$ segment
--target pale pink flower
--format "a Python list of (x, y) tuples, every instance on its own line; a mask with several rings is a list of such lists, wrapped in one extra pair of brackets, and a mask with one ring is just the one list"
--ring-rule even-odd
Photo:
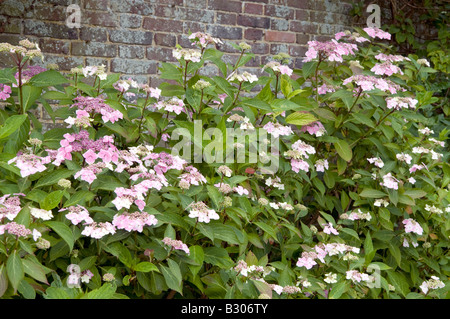
[(369, 36), (373, 38), (377, 38), (391, 40), (391, 34), (380, 29), (378, 28), (368, 27), (363, 29)]
[(401, 222), (404, 224), (405, 228), (405, 232), (408, 233), (412, 232), (418, 234), (418, 235), (422, 235), (423, 233), (423, 229), (418, 222), (413, 219), (409, 218), (410, 219), (405, 219)]
[(11, 93), (12, 93), (11, 87), (5, 84), (0, 84), (0, 100), (5, 100), (9, 98)]
[(187, 245), (185, 244), (180, 240), (175, 240), (168, 237), (166, 237), (161, 241), (165, 244), (175, 249), (184, 251), (186, 254), (190, 255), (190, 251)]
[(330, 223), (323, 225), (323, 229), (324, 233), (328, 234), (332, 234), (337, 235), (340, 233), (333, 227), (334, 226)]
[(151, 226), (156, 225), (158, 221), (154, 216), (149, 214), (145, 212), (136, 212), (132, 213), (124, 212), (120, 214), (116, 214), (113, 218), (112, 224), (118, 229), (123, 229), (129, 232), (133, 231), (142, 232), (144, 226)]
[(398, 188), (398, 182), (396, 178), (391, 175), (393, 174), (389, 173), (383, 176), (383, 182), (379, 184), (381, 185), (391, 189), (397, 190)]

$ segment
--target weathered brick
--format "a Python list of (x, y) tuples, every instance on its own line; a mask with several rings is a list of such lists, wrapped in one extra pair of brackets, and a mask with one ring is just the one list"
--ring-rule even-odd
[(103, 42), (107, 42), (108, 38), (107, 28), (95, 27), (89, 27), (81, 26), (79, 33), (80, 39), (81, 40), (88, 41)]
[(264, 33), (264, 31), (260, 29), (257, 29), (249, 28), (244, 31), (244, 39), (249, 40), (254, 40), (258, 41), (263, 39)]
[(175, 35), (163, 33), (156, 33), (155, 36), (155, 45), (162, 46), (173, 47), (177, 44), (176, 43), (177, 40)]
[(42, 52), (49, 53), (66, 54), (66, 55), (70, 53), (70, 43), (67, 41), (58, 40), (52, 39), (40, 39), (39, 42), (39, 46), (42, 51)]
[(66, 7), (60, 6), (43, 5), (41, 4), (36, 6), (31, 10), (27, 12), (25, 12), (25, 16), (28, 18), (37, 19), (35, 20), (58, 21), (65, 21), (65, 20), (67, 16), (66, 11)]
[(85, 0), (84, 3), (84, 7), (85, 9), (98, 10), (106, 11), (107, 10), (109, 5), (108, 0)]
[(269, 52), (270, 45), (268, 43), (262, 42), (258, 42), (256, 43), (252, 43), (250, 44), (252, 48), (251, 51), (252, 53), (257, 54), (262, 54), (260, 55), (268, 54)]
[(173, 49), (156, 47), (147, 47), (146, 51), (146, 55), (147, 59), (156, 61), (169, 62), (173, 62), (177, 60), (173, 57), (172, 52)]
[(307, 50), (307, 47), (303, 46), (295, 45), (290, 45), (288, 49), (289, 50), (288, 52), (291, 57), (304, 57)]
[(137, 60), (116, 58), (111, 61), (110, 69), (111, 67), (111, 72), (119, 73), (132, 74), (155, 74), (157, 70), (157, 62), (153, 61)]
[(298, 32), (312, 34), (316, 34), (318, 29), (317, 25), (309, 22), (299, 21), (290, 21), (290, 31), (294, 32)]
[(295, 10), (289, 7), (280, 5), (266, 5), (265, 8), (265, 15), (267, 16), (280, 18), (289, 19), (294, 19), (295, 15)]
[(132, 29), (136, 28), (140, 28), (142, 24), (143, 18), (141, 15), (131, 14), (124, 14), (120, 15), (120, 25), (125, 28), (132, 28)]
[(249, 3), (245, 3), (244, 6), (244, 13), (249, 14), (259, 15), (263, 15), (264, 13), (264, 6), (263, 4)]
[(241, 1), (237, 1), (229, 0), (225, 1), (221, 0), (209, 0), (208, 4), (208, 8), (213, 10), (217, 10), (231, 12), (241, 13), (242, 11), (242, 5)]
[(293, 43), (296, 41), (296, 37), (295, 33), (280, 31), (267, 30), (265, 33), (265, 40), (271, 42), (282, 42)]
[(215, 25), (207, 25), (207, 32), (211, 34), (212, 36), (217, 37), (224, 39), (237, 40), (242, 39), (243, 34), (242, 29), (243, 28), (234, 27), (230, 27)]
[(199, 8), (206, 8), (207, 4), (207, 0), (188, 0), (184, 1), (184, 6), (188, 7)]
[(309, 18), (310, 14), (307, 10), (297, 9), (296, 12), (295, 19), (301, 21), (309, 21)]
[(182, 33), (183, 31), (183, 23), (184, 22), (170, 19), (153, 18), (151, 17), (146, 17), (144, 18), (143, 27), (144, 29), (152, 31), (158, 31), (167, 32)]
[(79, 56), (86, 56), (107, 57), (115, 57), (117, 54), (117, 45), (100, 43), (98, 42), (73, 42), (71, 51), (72, 55)]
[(123, 46), (119, 46), (119, 58), (137, 59), (141, 59), (145, 58), (146, 54), (146, 50), (145, 46), (121, 45)]
[(183, 20), (200, 22), (214, 24), (214, 11), (210, 10), (201, 10), (181, 7), (159, 6), (155, 10), (155, 15), (159, 17), (164, 17), (179, 21)]
[(78, 39), (78, 32), (76, 28), (69, 28), (64, 24), (60, 24), (49, 22), (45, 22), (33, 20), (24, 20), (24, 35), (34, 35), (40, 37), (48, 37), (60, 39)]
[(150, 16), (154, 14), (154, 4), (148, 2), (144, 0), (123, 0), (117, 1), (113, 0), (115, 1), (110, 1), (110, 6), (113, 12), (126, 13), (139, 14), (143, 16)]
[(45, 64), (49, 64), (51, 63), (56, 64), (59, 66), (59, 70), (68, 71), (75, 67), (82, 66), (84, 65), (84, 58), (82, 57), (64, 56), (48, 54), (45, 57)]
[(312, 6), (314, 2), (318, 2), (320, 1), (308, 0), (287, 0), (287, 5), (291, 7), (303, 9), (312, 9)]
[(271, 28), (272, 30), (285, 31), (289, 30), (289, 20), (285, 19), (281, 19), (273, 18), (271, 20)]
[(107, 71), (108, 69), (108, 60), (94, 57), (87, 57), (85, 60), (85, 65), (88, 66), (98, 66), (105, 65)]
[(140, 31), (124, 30), (120, 30), (114, 29), (109, 32), (110, 41), (112, 42), (132, 44), (136, 44), (151, 45), (152, 43), (153, 33), (151, 32)]
[(284, 53), (289, 54), (289, 48), (288, 44), (277, 44), (273, 43), (271, 44), (270, 45), (270, 53), (271, 55), (275, 55), (280, 53)]
[(251, 27), (255, 28), (259, 28), (268, 29), (270, 26), (270, 18), (266, 17), (260, 17), (243, 15), (239, 15), (237, 21), (238, 25)]
[(111, 27), (116, 27), (118, 24), (118, 22), (115, 16), (115, 15), (108, 13), (104, 12), (92, 11), (84, 11), (82, 14), (82, 20), (84, 24), (89, 24), (98, 26)]
[(234, 13), (216, 12), (216, 22), (217, 24), (228, 25), (236, 25), (237, 21), (237, 15), (238, 14)]
[(4, 16), (0, 16), (0, 33), (13, 33), (20, 34), (22, 31), (22, 23), (21, 19), (12, 18)]
[(188, 34), (198, 32), (205, 32), (206, 28), (205, 24), (201, 23), (188, 21), (184, 21), (183, 24), (183, 32), (184, 34)]
[(306, 43), (310, 40), (310, 36), (306, 34), (297, 34), (296, 37), (296, 43), (301, 44), (308, 44)]

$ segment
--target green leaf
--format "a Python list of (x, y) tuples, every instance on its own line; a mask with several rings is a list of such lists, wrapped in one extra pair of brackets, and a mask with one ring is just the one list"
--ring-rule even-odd
[(21, 258), (20, 257), (17, 251), (15, 250), (10, 255), (7, 260), (6, 265), (6, 269), (9, 281), (14, 289), (14, 293), (16, 293), (19, 286), (20, 282), (24, 277), (24, 269)]
[(346, 281), (342, 281), (337, 283), (332, 286), (328, 296), (329, 299), (339, 299), (342, 295), (344, 293), (348, 290), (349, 286), (349, 283)]
[(0, 298), (3, 296), (6, 291), (8, 287), (8, 280), (6, 272), (6, 269), (4, 264), (0, 265)]
[(342, 140), (338, 140), (333, 143), (336, 150), (340, 157), (344, 160), (348, 162), (351, 161), (353, 155), (352, 154), (352, 150), (346, 141)]
[(41, 209), (50, 210), (58, 206), (58, 205), (61, 201), (64, 194), (65, 193), (61, 190), (57, 190), (59, 191), (55, 191), (47, 195), (40, 204), (41, 208)]
[(303, 77), (306, 79), (307, 78), (313, 73), (314, 73), (317, 66), (318, 62), (314, 61), (310, 61), (303, 64), (302, 69), (303, 73)]
[(170, 259), (168, 259), (168, 263), (169, 267), (168, 267), (161, 265), (161, 272), (163, 275), (165, 279), (166, 283), (169, 288), (174, 290), (182, 294), (182, 277), (180, 269), (178, 264), (174, 261)]
[(365, 188), (360, 194), (361, 197), (370, 198), (379, 198), (386, 197), (387, 195), (387, 194), (381, 191), (373, 189), (367, 188)]
[(115, 288), (112, 284), (108, 283), (104, 283), (100, 288), (92, 290), (83, 297), (83, 299), (111, 299), (115, 293)]
[(207, 185), (207, 191), (210, 198), (214, 204), (216, 209), (220, 209), (220, 203), (223, 197), (215, 186)]
[(73, 171), (65, 169), (59, 169), (52, 172), (48, 173), (39, 179), (34, 188), (41, 187), (56, 184), (60, 179), (64, 179), (69, 177), (73, 175), (74, 173)]
[(24, 115), (13, 115), (10, 117), (8, 117), (4, 124), (0, 129), (0, 140), (9, 136), (18, 129), (27, 118), (27, 114), (22, 114)]
[(23, 258), (22, 261), (24, 272), (31, 277), (43, 283), (48, 284), (48, 282), (46, 276), (45, 271), (42, 265), (34, 261), (30, 258)]
[(143, 272), (148, 272), (155, 271), (159, 272), (158, 268), (153, 264), (149, 262), (141, 262), (137, 264), (134, 270), (136, 271)]
[(29, 82), (32, 85), (36, 87), (44, 87), (60, 85), (69, 82), (61, 73), (55, 70), (48, 70), (43, 72), (42, 72), (32, 77)]
[(317, 119), (314, 115), (310, 113), (300, 112), (296, 112), (292, 113), (286, 117), (286, 123), (300, 126), (304, 126), (312, 123), (316, 121), (317, 121)]
[(197, 265), (189, 265), (189, 269), (190, 269), (193, 276), (194, 277), (196, 276), (198, 272), (201, 268), (203, 264), (205, 255), (202, 247), (198, 245), (194, 245), (189, 248), (190, 252), (189, 258), (190, 257)]
[(163, 62), (160, 69), (161, 73), (160, 77), (161, 79), (174, 80), (180, 83), (182, 82), (182, 70), (174, 65), (175, 64)]
[(24, 279), (19, 283), (18, 290), (18, 292), (26, 299), (35, 299), (36, 297), (36, 292), (34, 288)]
[(72, 251), (74, 244), (75, 240), (72, 231), (68, 226), (61, 222), (53, 221), (46, 221), (45, 224), (58, 234), (68, 245), (71, 252)]
[(391, 283), (395, 288), (397, 292), (401, 293), (404, 297), (405, 296), (409, 293), (409, 285), (405, 277), (402, 273), (389, 270), (387, 272), (388, 278)]
[(17, 84), (17, 82), (15, 78), (16, 68), (3, 68), (5, 69), (0, 69), (0, 83), (4, 83), (7, 84), (11, 83), (13, 84)]
[(26, 85), (22, 87), (23, 101), (23, 112), (25, 112), (29, 110), (29, 109), (33, 104), (40, 96), (42, 91), (42, 88), (35, 87), (35, 86)]
[(71, 195), (71, 197), (64, 203), (64, 207), (74, 206), (78, 204), (82, 204), (91, 200), (95, 197), (95, 194), (86, 190), (81, 190)]
[(252, 98), (254, 99), (250, 99), (242, 101), (241, 104), (247, 105), (248, 106), (267, 111), (272, 112), (272, 109), (270, 105), (266, 102), (257, 98)]

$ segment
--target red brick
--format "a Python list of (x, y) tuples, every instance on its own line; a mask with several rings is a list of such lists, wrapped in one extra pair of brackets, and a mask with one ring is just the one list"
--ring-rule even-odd
[(174, 62), (177, 60), (173, 57), (172, 53), (172, 49), (167, 48), (151, 47), (147, 47), (147, 59), (152, 60), (166, 62)]
[(259, 28), (268, 29), (270, 26), (270, 18), (266, 17), (260, 17), (244, 15), (239, 15), (237, 21), (238, 25), (251, 27), (255, 28)]
[(264, 5), (260, 4), (252, 3), (245, 3), (244, 6), (244, 12), (248, 14), (263, 15), (264, 13)]
[(295, 33), (279, 31), (267, 30), (265, 33), (265, 40), (271, 42), (276, 42), (295, 43), (296, 41), (296, 35)]
[(155, 33), (155, 44), (160, 46), (175, 47), (176, 43), (176, 36), (174, 35), (161, 33), (157, 33), (156, 35)]
[(86, 9), (99, 10), (106, 11), (108, 8), (108, 0), (85, 0), (84, 7)]
[(307, 10), (303, 10), (299, 9), (300, 10), (296, 10), (296, 17), (295, 15), (296, 20), (303, 21), (308, 21), (309, 19), (309, 12)]
[(91, 11), (84, 11), (82, 14), (82, 19), (84, 24), (89, 24), (108, 27), (113, 27), (117, 26), (117, 22), (116, 18), (112, 15), (108, 13), (103, 12)]
[(40, 39), (39, 42), (39, 46), (42, 51), (46, 53), (50, 53), (63, 54), (68, 55), (70, 50), (69, 49), (70, 47), (69, 42), (59, 40), (47, 39)]
[(305, 54), (307, 50), (308, 49), (304, 46), (294, 45), (290, 45), (289, 48), (289, 55), (292, 57), (304, 57)]
[(221, 12), (217, 12), (216, 15), (216, 22), (217, 24), (228, 25), (236, 25), (237, 21), (237, 17), (236, 13), (229, 13)]
[(155, 18), (146, 17), (144, 20), (143, 25), (143, 29), (154, 31), (170, 32), (179, 33), (183, 33), (183, 23), (182, 21), (170, 20)]
[(301, 0), (287, 0), (287, 4), (288, 6), (303, 9), (312, 9), (312, 5), (314, 5), (314, 2), (318, 2), (319, 1)]
[(241, 13), (242, 11), (242, 5), (241, 1), (235, 1), (225, 0), (227, 1), (221, 0), (209, 0), (208, 7), (209, 9), (216, 10), (231, 12)]
[(257, 29), (249, 28), (244, 31), (244, 39), (249, 40), (254, 40), (258, 41), (262, 40), (264, 35), (264, 31), (260, 29)]
[(311, 34), (316, 34), (317, 32), (317, 26), (316, 24), (312, 24), (306, 21), (290, 21), (290, 31), (299, 33), (299, 32)]
[(295, 10), (289, 7), (280, 5), (266, 5), (265, 8), (265, 14), (266, 16), (282, 18), (291, 20), (294, 19), (295, 15)]

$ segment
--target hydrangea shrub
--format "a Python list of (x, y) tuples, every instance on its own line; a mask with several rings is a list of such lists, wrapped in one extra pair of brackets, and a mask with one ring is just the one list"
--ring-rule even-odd
[[(0, 54), (10, 54), (18, 65), (0, 71), (0, 98), (5, 106), (0, 112), (0, 297), (5, 298), (264, 298), (448, 298), (450, 213), (448, 149), (445, 145), (449, 130), (435, 131), (436, 119), (423, 117), (421, 109), (433, 102), (432, 92), (420, 92), (423, 75), (433, 71), (426, 60), (392, 54), (389, 46), (390, 34), (380, 29), (368, 28), (339, 33), (329, 42), (310, 41), (302, 69), (290, 69), (288, 55), (278, 54), (255, 74), (244, 67), (252, 57), (250, 45), (243, 43), (235, 47), (241, 54), (235, 65), (225, 63), (215, 45), (223, 41), (200, 32), (189, 35), (193, 48), (175, 48), (172, 52), (178, 63), (161, 63), (161, 78), (168, 81), (156, 88), (106, 72), (103, 66), (77, 67), (66, 73), (30, 65), (31, 60), (43, 57), (37, 45), (25, 39), (17, 46), (0, 43)], [(43, 131), (33, 112), (40, 104), (53, 119), (63, 119), (65, 127)], [(203, 68), (213, 65), (218, 75), (205, 77)]]

